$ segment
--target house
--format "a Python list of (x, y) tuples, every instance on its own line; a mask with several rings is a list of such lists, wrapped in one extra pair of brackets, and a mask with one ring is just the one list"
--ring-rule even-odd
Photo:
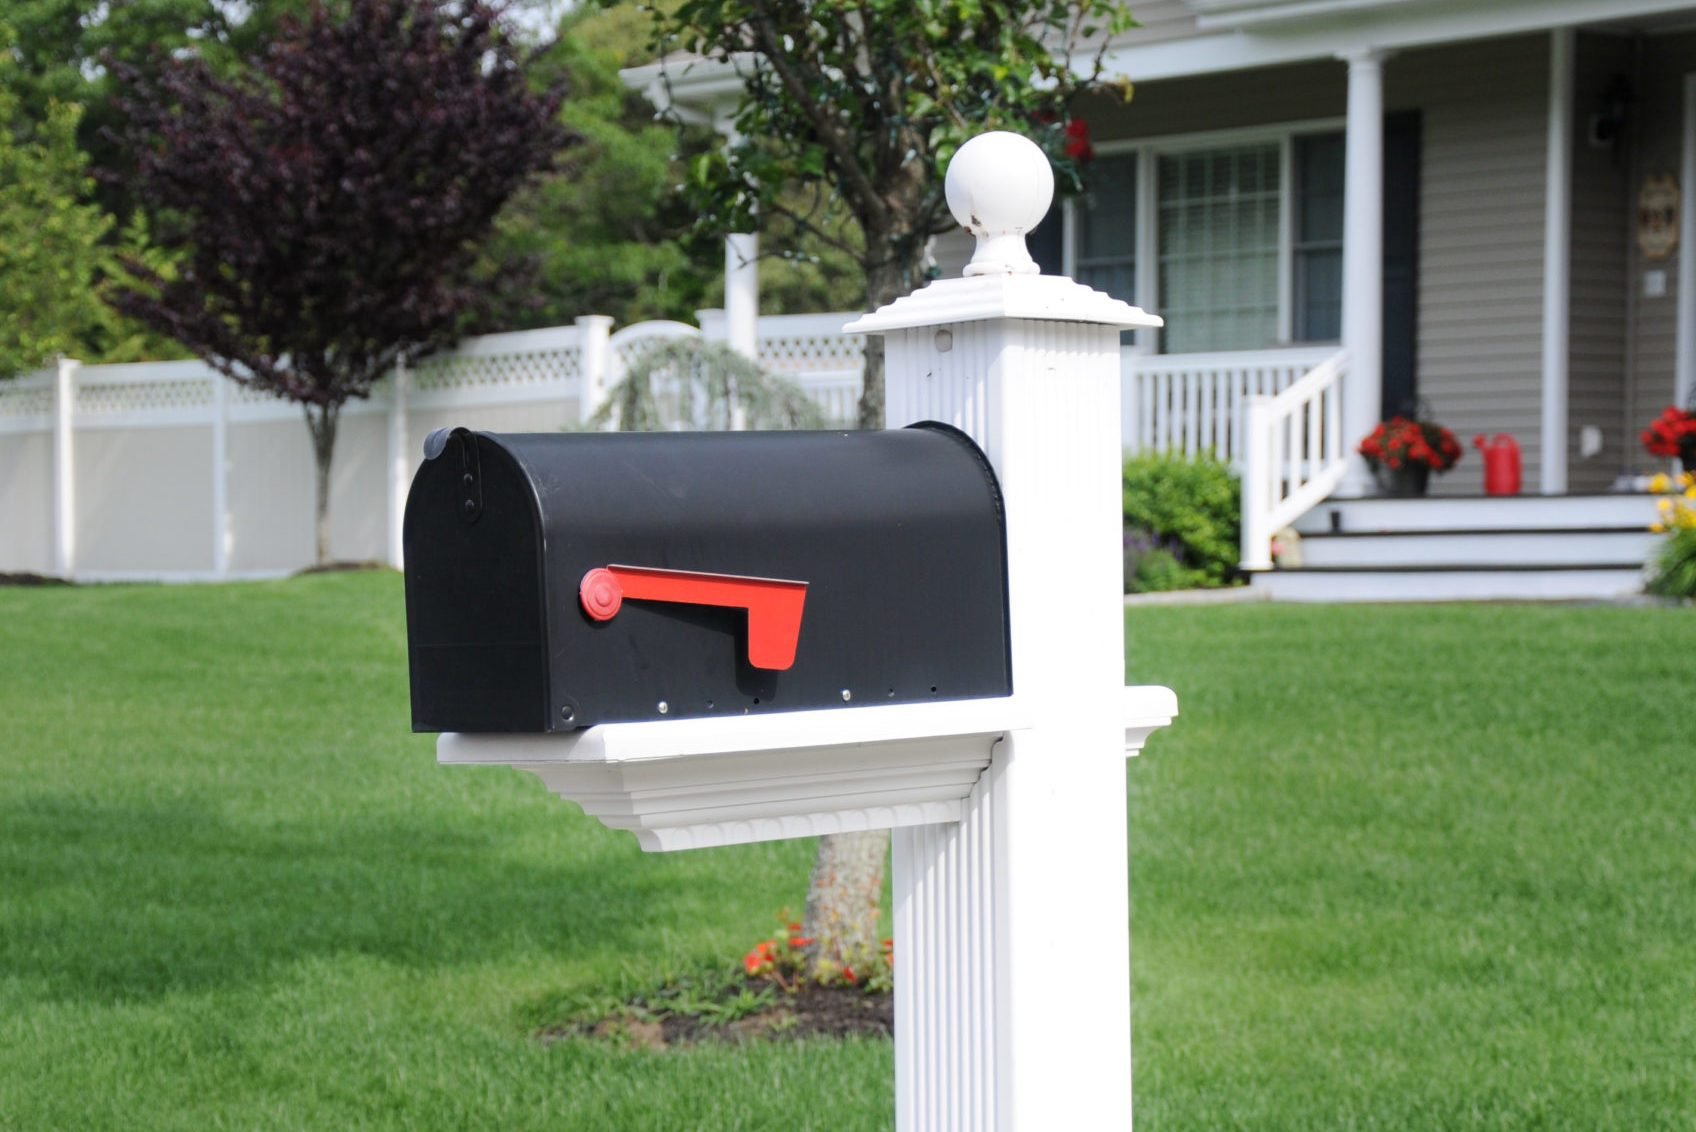
[[(1396, 564), (1455, 574), (1493, 562), (1518, 574), (1432, 594), (1580, 596), (1635, 588), (1651, 512), (1642, 498), (1593, 499), (1660, 465), (1638, 447), (1637, 434), (1664, 406), (1696, 397), (1696, 254), (1687, 254), (1682, 222), (1696, 207), (1696, 5), (1668, 0), (1144, 0), (1131, 6), (1141, 25), (1111, 44), (1106, 65), (1135, 84), (1133, 101), (1082, 106), (1096, 149), (1091, 189), (1038, 231), (1038, 259), (1089, 284), (1164, 315), (1166, 326), (1126, 344), (1127, 446), (1217, 451), (1244, 469), (1246, 566), (1265, 569), (1272, 532), (1300, 521), (1310, 562), (1331, 535), (1403, 534), (1408, 527), (1472, 531), (1448, 549), (1431, 539), (1351, 544), (1355, 567), (1388, 575)], [(1526, 491), (1549, 499), (1480, 501), (1482, 462), (1475, 454), (1435, 482), (1424, 508), (1339, 504), (1376, 491), (1353, 446), (1383, 417), (1418, 406), (1468, 441), (1476, 434), (1514, 436), (1523, 452)], [(707, 69), (671, 87), (672, 97), (704, 107), (726, 97), (725, 75)], [(963, 259), (966, 248), (942, 240), (939, 260)], [(1552, 563), (1536, 547), (1565, 542)]]

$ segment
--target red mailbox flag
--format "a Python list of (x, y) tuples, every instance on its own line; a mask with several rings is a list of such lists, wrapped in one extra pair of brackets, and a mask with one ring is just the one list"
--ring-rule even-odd
[(579, 593), (584, 610), (594, 621), (609, 621), (617, 614), (625, 598), (745, 609), (748, 614), (748, 660), (754, 668), (783, 671), (794, 665), (807, 582), (630, 566), (616, 564), (589, 570), (580, 582)]

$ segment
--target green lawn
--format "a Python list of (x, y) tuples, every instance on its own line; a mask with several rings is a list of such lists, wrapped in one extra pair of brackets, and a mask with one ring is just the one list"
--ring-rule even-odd
[[(430, 738), (408, 735), (399, 578), (342, 574), (264, 585), (0, 590), (0, 1128), (874, 1129), (889, 1125), (892, 1061), (887, 1043), (781, 1045), (662, 1053), (529, 1037), (563, 998), (650, 989), (665, 974), (731, 961), (802, 895), (811, 844), (796, 842), (650, 857), (510, 771), (436, 768)], [(1696, 1128), (1696, 793), (1686, 684), (1696, 620), (1688, 611), (1548, 608), (1326, 609), (1248, 607), (1138, 610), (1128, 617), (1132, 679), (1175, 686), (1185, 714), (1131, 766), (1138, 1128)], [(1081, 1003), (1090, 987), (1088, 922), (1054, 926)]]

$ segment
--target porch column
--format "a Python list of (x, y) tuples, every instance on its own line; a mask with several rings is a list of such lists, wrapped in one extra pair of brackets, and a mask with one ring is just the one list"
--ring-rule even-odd
[(1387, 52), (1364, 47), (1339, 55), (1348, 64), (1342, 298), (1342, 339), (1349, 356), (1343, 399), (1344, 442), (1348, 453), (1347, 470), (1338, 494), (1358, 496), (1370, 493), (1374, 483), (1364, 459), (1354, 452), (1354, 446), (1370, 432), (1381, 416), (1383, 229), (1383, 95), (1382, 68)]
[(1574, 30), (1569, 27), (1551, 31), (1547, 157), (1546, 170), (1543, 315), (1542, 320), (1542, 387), (1540, 489), (1543, 494), (1563, 494), (1567, 488), (1567, 458), (1571, 243), (1570, 236), (1574, 63)]

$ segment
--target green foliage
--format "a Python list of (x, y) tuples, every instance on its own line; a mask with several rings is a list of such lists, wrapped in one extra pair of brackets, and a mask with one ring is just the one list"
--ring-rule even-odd
[(1240, 547), (1240, 485), (1231, 470), (1211, 457), (1193, 459), (1148, 453), (1128, 459), (1124, 464), (1122, 481), (1124, 520), (1127, 530), (1127, 550), (1136, 537), (1151, 542), (1150, 550), (1162, 550), (1170, 561), (1145, 554), (1149, 564), (1132, 569), (1127, 554), (1127, 583), (1135, 579), (1146, 589), (1188, 588), (1197, 585), (1219, 586), (1230, 583), (1235, 576)]
[(1685, 598), (1696, 598), (1696, 527), (1684, 526), (1672, 529), (1656, 552), (1653, 563), (1653, 574), (1646, 587), (1648, 593), (1663, 596)]
[[(683, 189), (703, 233), (752, 231), (774, 216), (858, 261), (869, 306), (886, 304), (922, 281), (929, 239), (955, 226), (944, 199), (942, 171), (958, 147), (975, 134), (1000, 128), (1032, 136), (1048, 153), (1063, 186), (1080, 186), (1078, 138), (1066, 131), (1073, 99), (1103, 89), (1101, 55), (1110, 36), (1133, 22), (1116, 0), (958, 0), (947, 4), (901, 0), (821, 0), (779, 6), (760, 0), (680, 0), (673, 13), (659, 15), (657, 48), (662, 56), (675, 51), (736, 60), (744, 88), (734, 121), (736, 141), (695, 157)], [(882, 425), (882, 345), (868, 348), (860, 417), (862, 428)], [(1095, 48), (1094, 63), (1074, 57), (1086, 42)]]
[(758, 365), (723, 344), (686, 338), (656, 343), (639, 353), (589, 424), (594, 429), (611, 425), (623, 431), (663, 431), (675, 426), (721, 432), (732, 428), (732, 406), (736, 407), (746, 430), (822, 428), (822, 412), (796, 383), (763, 371)]
[(653, 108), (639, 92), (625, 89), (617, 70), (638, 62), (647, 42), (647, 18), (628, 3), (605, 9), (579, 7), (563, 20), (558, 39), (528, 66), (532, 82), (563, 83), (571, 92), (559, 120), (582, 139), (566, 167), (539, 179), (515, 196), (502, 213), (480, 269), (500, 298), (467, 331), (500, 330), (565, 324), (582, 314), (606, 314), (622, 325), (649, 319), (690, 319), (722, 292), (720, 244), (691, 236), (693, 218), (672, 190), (682, 175), (678, 153), (700, 151), (708, 142), (705, 128), (680, 134), (655, 120)]
[(19, 122), (14, 82), (17, 64), (7, 46), (8, 34), (0, 27), (0, 377), (9, 377), (47, 364), (56, 354), (73, 352), (83, 330), (101, 318), (101, 305), (91, 284), (103, 260), (100, 244), (112, 223), (97, 206), (83, 202), (92, 185), (75, 134), (82, 110), (75, 103), (49, 102), (40, 121)]

